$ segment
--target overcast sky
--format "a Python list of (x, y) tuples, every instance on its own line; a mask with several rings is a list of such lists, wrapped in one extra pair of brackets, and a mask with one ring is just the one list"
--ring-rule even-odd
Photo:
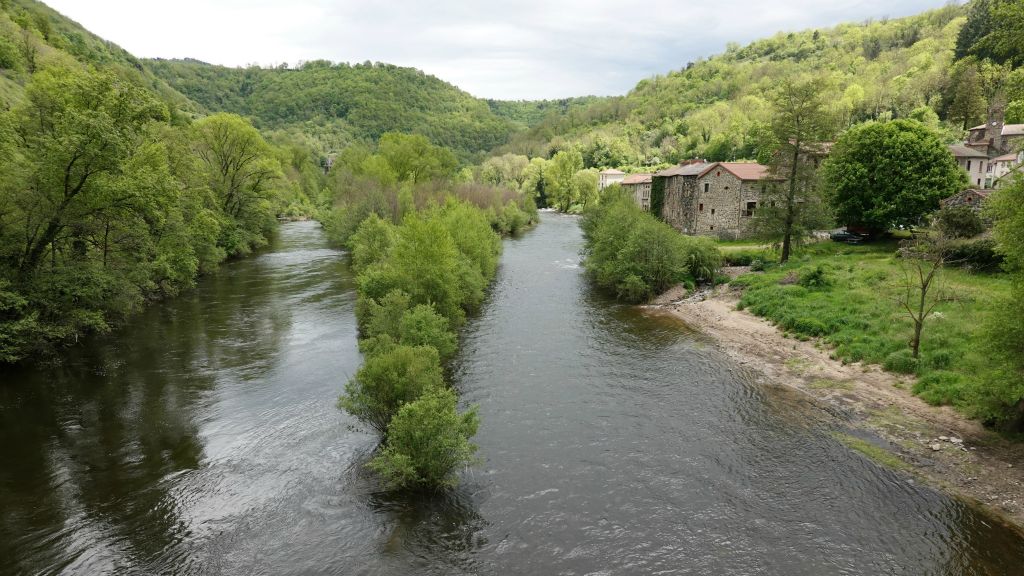
[(476, 96), (506, 99), (551, 98), (592, 94), (624, 94), (641, 79), (682, 67), (689, 61), (721, 52), (729, 41), (744, 43), (782, 31), (792, 31), (872, 18), (905, 16), (945, 4), (945, 0), (650, 0), (640, 3), (618, 0), (492, 0), (475, 2), (452, 0), (403, 0), (387, 2), (356, 0), (45, 0), (48, 4), (96, 33), (141, 57), (192, 58), (223, 65), (272, 64), (317, 59), (354, 62), (377, 61), (415, 67), (454, 84)]

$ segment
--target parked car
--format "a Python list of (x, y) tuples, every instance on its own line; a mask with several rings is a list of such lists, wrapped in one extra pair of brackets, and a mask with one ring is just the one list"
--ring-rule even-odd
[(830, 233), (830, 240), (837, 242), (841, 242), (849, 244), (859, 244), (868, 239), (867, 235), (857, 233), (846, 230)]

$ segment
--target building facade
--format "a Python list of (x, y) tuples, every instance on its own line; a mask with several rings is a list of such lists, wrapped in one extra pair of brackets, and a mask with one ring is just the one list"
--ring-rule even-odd
[(970, 186), (980, 188), (987, 188), (988, 168), (988, 156), (985, 152), (963, 145), (950, 145), (949, 150), (959, 164), (967, 173)]
[(599, 172), (599, 190), (603, 190), (607, 187), (615, 183), (620, 183), (625, 179), (626, 175), (624, 172), (614, 169), (607, 169)]
[(667, 222), (685, 234), (714, 236), (724, 239), (742, 237), (748, 233), (750, 223), (765, 191), (774, 182), (769, 176), (767, 166), (753, 163), (721, 162), (711, 163), (696, 162), (670, 168), (655, 174), (655, 178), (660, 178), (664, 196), (661, 217)]
[(634, 174), (626, 176), (621, 183), (622, 187), (626, 189), (632, 196), (635, 202), (645, 211), (649, 211), (651, 206), (652, 174)]

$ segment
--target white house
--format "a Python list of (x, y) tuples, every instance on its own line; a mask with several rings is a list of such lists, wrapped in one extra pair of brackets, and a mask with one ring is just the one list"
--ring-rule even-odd
[(994, 158), (989, 161), (989, 176), (991, 187), (996, 188), (1010, 178), (1005, 178), (1011, 172), (1024, 170), (1024, 152), (1007, 154)]
[(614, 183), (620, 183), (625, 179), (626, 175), (624, 172), (614, 169), (607, 169), (599, 172), (599, 189), (602, 190)]
[(956, 159), (959, 165), (967, 172), (969, 179), (969, 185), (981, 188), (985, 188), (988, 175), (988, 154), (963, 145), (949, 145), (949, 150)]

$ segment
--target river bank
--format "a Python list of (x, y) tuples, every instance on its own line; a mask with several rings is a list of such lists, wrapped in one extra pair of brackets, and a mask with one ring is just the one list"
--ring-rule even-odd
[[(931, 406), (912, 394), (913, 377), (888, 373), (877, 366), (833, 360), (827, 347), (820, 343), (786, 338), (777, 328), (765, 320), (735, 308), (741, 293), (727, 285), (689, 296), (675, 288), (656, 300), (648, 309), (669, 314), (714, 339), (729, 357), (760, 374), (762, 381), (797, 389), (810, 397), (853, 429), (854, 435), (836, 434), (847, 445), (890, 467), (900, 469), (936, 487), (979, 504), (1024, 532), (1024, 445), (1005, 438), (949, 408)], [(865, 441), (863, 431), (870, 433)]]

